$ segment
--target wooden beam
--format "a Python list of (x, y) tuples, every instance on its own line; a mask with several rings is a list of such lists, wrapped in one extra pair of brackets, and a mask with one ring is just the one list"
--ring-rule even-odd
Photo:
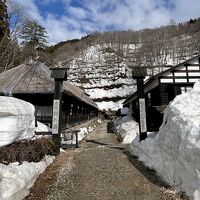
[(190, 72), (200, 72), (200, 70), (173, 70), (173, 72), (178, 73), (187, 72), (185, 73)]
[(200, 64), (185, 64), (182, 66), (200, 66)]
[[(152, 66), (140, 66), (143, 68), (152, 69), (153, 68), (164, 67), (168, 67), (169, 68), (174, 66), (172, 65), (156, 65)], [(137, 65), (135, 66), (127, 66), (130, 68), (135, 68), (139, 66)]]
[(199, 78), (200, 80), (200, 76), (189, 76), (185, 75), (187, 76), (162, 76), (161, 79), (184, 79), (188, 78), (193, 79), (198, 79)]
[(198, 59), (199, 67), (200, 70), (200, 56)]
[(186, 66), (186, 71), (187, 81), (189, 84), (189, 79), (188, 74), (189, 76), (188, 71), (188, 66)]

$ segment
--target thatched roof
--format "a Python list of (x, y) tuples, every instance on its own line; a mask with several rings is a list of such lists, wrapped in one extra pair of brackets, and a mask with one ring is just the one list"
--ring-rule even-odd
[[(11, 96), (13, 94), (47, 94), (54, 93), (54, 81), (51, 77), (50, 79), (51, 72), (48, 67), (44, 64), (39, 62), (33, 62), (35, 63), (30, 63), (22, 64), (14, 68), (4, 72), (0, 74), (0, 93), (2, 93), (7, 96)], [(84, 91), (77, 87), (73, 85), (68, 81), (64, 81), (63, 84), (63, 93), (68, 94), (66, 95), (72, 96), (83, 102), (97, 108), (97, 106), (95, 102), (86, 95), (85, 96)]]

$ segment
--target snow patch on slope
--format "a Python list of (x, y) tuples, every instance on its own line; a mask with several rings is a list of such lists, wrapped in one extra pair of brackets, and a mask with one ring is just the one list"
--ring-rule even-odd
[(108, 110), (117, 111), (118, 109), (123, 107), (122, 103), (124, 102), (124, 98), (123, 100), (117, 101), (118, 102), (108, 101), (96, 102), (100, 110)]
[[(67, 64), (69, 68), (68, 73), (69, 80), (73, 82), (77, 86), (85, 89), (88, 94), (95, 100), (100, 101), (105, 101), (105, 98), (111, 98), (107, 101), (113, 101), (113, 98), (120, 100), (126, 98), (132, 94), (136, 91), (135, 85), (137, 81), (133, 80), (130, 65), (138, 66), (138, 59), (132, 55), (137, 54), (143, 44), (124, 44), (116, 42), (117, 43), (105, 43), (93, 44), (87, 48), (81, 51)], [(151, 68), (147, 70), (148, 75), (145, 80), (151, 76), (155, 75), (160, 72), (165, 70), (169, 67), (165, 67), (161, 65), (175, 65), (185, 60), (180, 59), (178, 54), (174, 53), (172, 54), (165, 52), (160, 51), (160, 55), (153, 60), (151, 60), (151, 66), (160, 66), (162, 67)], [(115, 105), (112, 105), (110, 102), (109, 107), (102, 103), (101, 108), (103, 110), (112, 110)], [(139, 59), (140, 66), (150, 65), (146, 63), (149, 63), (148, 59)]]
[(101, 98), (102, 99), (106, 97), (109, 98), (121, 97), (123, 98), (127, 96), (127, 95), (131, 95), (135, 90), (135, 86), (131, 86), (127, 87), (128, 86), (123, 86), (119, 88), (107, 89), (107, 90), (103, 88), (86, 89), (85, 91), (90, 94), (90, 98), (94, 99), (93, 100)]
[[(100, 105), (100, 110), (116, 110), (121, 107), (122, 107), (121, 100), (132, 94), (135, 90), (135, 82), (132, 78), (131, 71), (127, 65), (126, 61), (121, 58), (117, 57), (116, 52), (117, 45), (111, 48), (109, 44), (104, 44), (100, 45), (93, 45), (84, 50), (69, 63), (70, 67), (69, 72), (69, 78), (75, 85), (83, 88), (89, 94), (92, 99), (98, 99), (97, 104)], [(117, 98), (120, 100), (117, 102), (113, 102), (113, 98)], [(104, 103), (106, 97), (108, 102), (109, 103)], [(102, 99), (102, 103), (98, 103), (98, 102)], [(109, 52), (108, 48), (113, 50)]]

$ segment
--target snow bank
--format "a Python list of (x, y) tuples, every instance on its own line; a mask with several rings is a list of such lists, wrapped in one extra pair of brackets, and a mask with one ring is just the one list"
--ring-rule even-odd
[(80, 127), (78, 134), (78, 141), (84, 140), (82, 139), (89, 133), (87, 128), (85, 127), (81, 128)]
[(114, 131), (119, 139), (123, 143), (127, 144), (132, 142), (135, 139), (139, 132), (139, 128), (138, 123), (134, 121), (132, 117), (129, 114), (128, 116), (122, 117), (123, 118), (119, 117), (114, 121)]
[(50, 165), (53, 161), (55, 157), (51, 156), (45, 156), (45, 158), (41, 161), (37, 163), (31, 162), (32, 163), (26, 162), (24, 161), (20, 166), (19, 163), (12, 163), (8, 165), (0, 164), (0, 199), (3, 200), (19, 200), (23, 199), (29, 194), (29, 190), (33, 185), (35, 181), (40, 174), (45, 171), (46, 167)]
[(120, 110), (120, 115), (129, 115), (130, 111), (130, 109), (126, 107), (122, 108)]
[(164, 116), (163, 122), (158, 133), (155, 138), (149, 138), (139, 143), (138, 142), (138, 138), (134, 140), (129, 147), (129, 151), (133, 154), (138, 156), (140, 160), (144, 162), (148, 166), (154, 169), (163, 177), (165, 181), (179, 190), (184, 190), (192, 199), (199, 200), (200, 198), (200, 161), (199, 157), (200, 153), (200, 84), (199, 80), (194, 86), (193, 90), (189, 93), (185, 93), (176, 97), (168, 106), (165, 111)]
[(35, 130), (35, 132), (52, 132), (52, 129), (46, 125), (38, 121), (37, 122), (37, 126)]
[(25, 139), (30, 139), (34, 136), (35, 122), (34, 111), (34, 106), (31, 104), (22, 100), (21, 100), (11, 97), (0, 96), (0, 143), (0, 147), (3, 146), (13, 143), (13, 142)]
[(38, 121), (37, 120), (37, 125), (35, 129), (35, 133), (42, 133), (41, 135), (39, 134), (40, 135), (35, 134), (35, 135), (32, 139), (32, 140), (44, 138), (52, 138), (52, 135), (51, 134), (49, 135), (48, 133), (52, 133), (52, 129), (48, 126)]
[[(77, 135), (78, 133), (78, 142), (82, 141), (87, 135), (91, 130), (94, 130), (90, 127), (83, 127), (79, 129)], [(66, 134), (66, 136), (64, 136), (64, 140), (61, 141), (63, 145), (64, 144), (76, 144), (76, 134), (71, 135), (70, 130), (69, 133)]]
[[(78, 134), (78, 141), (82, 141), (86, 136), (96, 128), (96, 125), (90, 125), (92, 126), (84, 127), (80, 128)], [(76, 138), (75, 137), (75, 134), (73, 139), (74, 143)]]
[[(86, 127), (83, 127), (78, 130), (78, 140), (79, 142), (83, 140), (86, 136), (96, 128), (96, 125), (94, 124), (92, 124)], [(69, 133), (63, 134), (63, 140), (60, 142), (63, 144), (76, 144), (76, 136), (74, 133), (71, 139), (70, 130)], [(102, 122), (99, 118), (97, 121), (98, 124), (101, 124)]]

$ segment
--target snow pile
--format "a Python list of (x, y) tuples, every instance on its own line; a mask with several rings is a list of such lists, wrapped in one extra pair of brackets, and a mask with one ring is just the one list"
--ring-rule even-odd
[[(70, 130), (65, 134), (63, 134), (63, 140), (60, 142), (63, 144), (76, 144), (76, 134), (72, 132)], [(77, 133), (78, 137), (78, 142), (82, 141), (86, 136), (89, 132), (90, 130), (91, 132), (91, 127), (83, 127), (79, 129)]]
[[(98, 125), (99, 124), (103, 123), (103, 120), (99, 119), (97, 121)], [(95, 125), (94, 128), (96, 127)]]
[[(86, 136), (96, 128), (96, 127), (95, 123), (94, 125), (91, 125), (87, 127), (83, 127), (79, 129), (78, 136), (78, 141), (82, 141)], [(74, 134), (73, 140), (75, 143), (75, 139), (76, 139)]]
[(165, 111), (164, 116), (163, 122), (158, 133), (155, 138), (149, 138), (139, 143), (138, 144), (138, 139), (135, 139), (129, 147), (129, 151), (133, 154), (138, 156), (140, 160), (144, 162), (148, 166), (154, 169), (163, 177), (165, 181), (172, 185), (179, 190), (183, 190), (191, 197), (196, 200), (200, 198), (200, 160), (199, 158), (200, 152), (200, 82), (199, 80), (194, 86), (193, 90), (189, 93), (185, 93), (176, 97), (168, 106)]
[(96, 125), (92, 126), (89, 126), (88, 129), (88, 133), (92, 132), (96, 127)]
[(34, 114), (35, 110), (33, 105), (27, 102), (11, 97), (0, 96), (0, 147), (3, 146), (10, 144), (16, 141), (19, 141), (25, 139), (30, 139), (34, 136), (35, 124), (35, 119)]
[(126, 144), (130, 143), (135, 139), (139, 132), (139, 127), (137, 122), (135, 122), (131, 116), (132, 115), (127, 115), (127, 116), (120, 118), (122, 117), (118, 117), (114, 122), (114, 131), (116, 134), (119, 140)]
[(81, 128), (80, 127), (78, 134), (78, 141), (84, 140), (83, 139), (89, 132), (87, 128), (85, 127)]
[[(78, 130), (78, 140), (79, 142), (83, 140), (86, 136), (96, 128), (96, 125), (94, 124), (90, 124), (89, 126), (83, 127), (79, 129)], [(76, 144), (76, 134), (71, 135), (70, 129), (66, 134), (63, 134), (63, 140), (61, 141), (63, 145), (64, 144)], [(103, 123), (102, 122), (102, 120), (98, 119), (97, 122), (99, 124)]]
[(35, 130), (35, 132), (52, 132), (52, 129), (46, 125), (38, 121), (37, 122), (37, 126)]
[(0, 164), (0, 199), (3, 200), (20, 200), (25, 198), (29, 193), (29, 189), (33, 186), (35, 181), (41, 173), (43, 173), (48, 166), (52, 163), (55, 157), (51, 156), (45, 156), (45, 158), (39, 162), (38, 163), (30, 162), (32, 163), (26, 162), (24, 161), (20, 166), (19, 163), (12, 163), (8, 165)]
[[(52, 135), (48, 133), (52, 133), (52, 129), (48, 126), (38, 121), (37, 120), (37, 124), (35, 129), (35, 133), (36, 133), (34, 137), (33, 136), (32, 140), (43, 138), (52, 138)], [(37, 134), (38, 132), (38, 136)]]
[(130, 109), (126, 107), (125, 108), (121, 108), (120, 111), (120, 115), (129, 115), (129, 112), (131, 115), (130, 110)]

